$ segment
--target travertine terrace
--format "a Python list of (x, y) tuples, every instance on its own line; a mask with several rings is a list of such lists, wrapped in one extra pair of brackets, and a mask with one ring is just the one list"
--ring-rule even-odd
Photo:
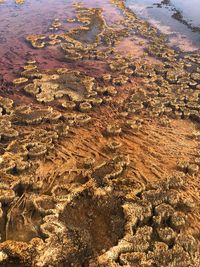
[[(200, 141), (200, 55), (196, 53), (183, 53), (167, 46), (166, 37), (146, 22), (139, 19), (119, 0), (79, 1), (66, 1), (66, 9), (70, 8), (71, 16), (61, 17), (53, 18), (50, 24), (45, 26), (45, 34), (31, 32), (22, 39), (23, 45), (30, 52), (26, 60), (23, 58), (14, 73), (6, 73), (2, 63), (2, 76), (0, 97), (0, 266), (55, 267), (120, 267), (200, 267), (200, 249), (199, 245), (200, 231), (199, 215)], [(44, 66), (40, 60), (51, 52), (57, 65)], [(25, 1), (16, 1), (16, 5), (24, 5)]]

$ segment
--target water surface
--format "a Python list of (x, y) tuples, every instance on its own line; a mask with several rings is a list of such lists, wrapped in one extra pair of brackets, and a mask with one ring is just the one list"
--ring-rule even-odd
[[(40, 63), (40, 68), (57, 68), (63, 66), (63, 56), (60, 50), (54, 46), (42, 49), (33, 49), (24, 39), (29, 35), (34, 35), (50, 33), (49, 29), (53, 20), (58, 18), (62, 24), (59, 32), (67, 31), (71, 28), (78, 26), (74, 23), (68, 23), (67, 19), (73, 18), (75, 14), (75, 10), (72, 5), (76, 1), (70, 0), (25, 0), (23, 4), (16, 4), (15, 0), (6, 0), (3, 2), (0, 1), (0, 79), (2, 75), (3, 78), (10, 81), (14, 79), (16, 74), (19, 72), (21, 66), (23, 66), (27, 60), (33, 58)], [(83, 3), (83, 6), (104, 8), (103, 9), (104, 16), (108, 25), (119, 19), (120, 15), (119, 10), (106, 0), (99, 0), (95, 1), (89, 0)]]
[(144, 19), (146, 19), (155, 26), (162, 32), (169, 36), (169, 41), (172, 45), (180, 48), (184, 51), (194, 51), (200, 49), (200, 4), (199, 0), (149, 0), (127, 0), (126, 2), (129, 7), (139, 16)]

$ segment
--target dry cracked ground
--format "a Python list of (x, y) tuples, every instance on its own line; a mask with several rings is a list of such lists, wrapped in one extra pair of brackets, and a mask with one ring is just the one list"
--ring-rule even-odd
[[(98, 1), (69, 2), (64, 5), (71, 10), (71, 16), (63, 18), (54, 18), (44, 34), (30, 34), (22, 40), (24, 46), (35, 53), (36, 58), (30, 57), (15, 72), (15, 79), (10, 83), (2, 78), (0, 97), (0, 266), (65, 267), (71, 266), (78, 267), (200, 267), (199, 179), (200, 153), (200, 67), (200, 57), (198, 53), (185, 53), (175, 50), (167, 45), (167, 38), (146, 22), (139, 19), (120, 0)], [(58, 67), (43, 68), (40, 59), (44, 54), (57, 56)], [(15, 1), (21, 6), (26, 1)]]

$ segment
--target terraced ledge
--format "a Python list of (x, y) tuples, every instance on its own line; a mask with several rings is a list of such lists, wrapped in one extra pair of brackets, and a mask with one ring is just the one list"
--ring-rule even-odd
[[(24, 44), (33, 52), (40, 51), (45, 54), (49, 51), (59, 52), (61, 67), (42, 68), (41, 63), (33, 57), (29, 57), (16, 76), (8, 90), (6, 82), (3, 86), (0, 99), (0, 266), (61, 267), (69, 266), (106, 267), (130, 266), (139, 267), (200, 267), (199, 220), (199, 176), (200, 156), (199, 152), (200, 92), (200, 56), (194, 53), (186, 54), (168, 47), (164, 36), (146, 22), (139, 19), (119, 0), (111, 0), (101, 8), (90, 7), (90, 3), (86, 1), (72, 4), (73, 16), (65, 19), (54, 18), (45, 34), (31, 34), (24, 37)], [(111, 7), (120, 17), (116, 20), (109, 20), (108, 15)]]

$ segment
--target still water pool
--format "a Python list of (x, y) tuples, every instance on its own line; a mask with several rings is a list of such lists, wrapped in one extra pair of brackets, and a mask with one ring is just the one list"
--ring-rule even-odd
[[(21, 67), (29, 58), (33, 58), (40, 63), (40, 66), (44, 69), (61, 67), (63, 63), (62, 60), (62, 55), (59, 50), (52, 46), (47, 49), (40, 50), (34, 49), (25, 41), (26, 36), (38, 34), (47, 34), (53, 20), (58, 18), (62, 24), (61, 31), (64, 31), (77, 26), (76, 23), (68, 23), (66, 19), (70, 19), (75, 15), (72, 5), (76, 1), (72, 0), (0, 0), (0, 79), (2, 75), (7, 80), (12, 80)], [(119, 12), (108, 0), (98, 0), (96, 1), (88, 0), (84, 2), (84, 6), (103, 8), (103, 13), (108, 25), (114, 21), (119, 19)]]
[(185, 51), (192, 51), (200, 49), (200, 1), (198, 0), (141, 0), (127, 0), (126, 3), (137, 15), (144, 19), (146, 19), (155, 26), (162, 32), (169, 36), (169, 42), (173, 45), (180, 48)]

